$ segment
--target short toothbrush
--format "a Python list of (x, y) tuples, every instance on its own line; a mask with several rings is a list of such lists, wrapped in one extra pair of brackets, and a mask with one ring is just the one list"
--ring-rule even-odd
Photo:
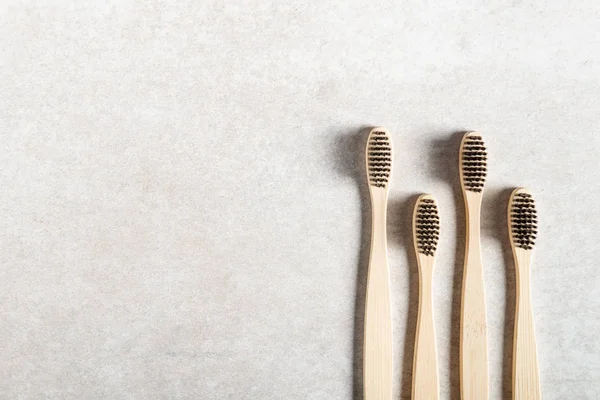
[(514, 255), (517, 286), (513, 357), (513, 400), (541, 400), (541, 394), (534, 327), (533, 321), (530, 288), (531, 256), (537, 233), (537, 216), (534, 199), (527, 189), (519, 188), (513, 191), (509, 200), (508, 214), (509, 236)]
[(366, 152), (366, 164), (372, 208), (372, 228), (370, 256), (365, 307), (364, 344), (363, 356), (364, 400), (390, 400), (392, 396), (392, 334), (391, 305), (386, 236), (386, 222), (387, 202), (392, 163), (392, 145), (389, 133), (384, 128), (374, 128), (369, 134)]
[(437, 400), (439, 396), (437, 357), (433, 312), (433, 294), (432, 290), (434, 258), (439, 236), (440, 223), (437, 205), (432, 195), (422, 195), (418, 198), (413, 215), (413, 236), (419, 272), (419, 304), (414, 354), (412, 400)]
[(461, 399), (466, 400), (488, 400), (488, 377), (486, 312), (485, 306), (483, 272), (481, 256), (480, 231), (480, 218), (482, 197), (487, 168), (487, 155), (485, 146), (481, 136), (475, 132), (467, 132), (462, 139), (459, 158), (460, 166), (460, 177), (466, 211), (466, 244), (462, 291), (462, 304), (460, 338), (460, 365)]

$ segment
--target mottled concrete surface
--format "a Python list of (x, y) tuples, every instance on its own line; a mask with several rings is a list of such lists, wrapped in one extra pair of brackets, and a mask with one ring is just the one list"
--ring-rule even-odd
[(362, 158), (366, 126), (385, 125), (393, 135), (396, 159), (389, 208), (389, 239), (394, 318), (396, 398), (409, 398), (417, 291), (409, 218), (417, 193), (435, 193), (441, 206), (442, 232), (435, 276), (435, 305), (442, 399), (458, 398), (457, 339), (463, 250), (464, 214), (457, 179), (458, 131), (480, 129), (489, 147), (490, 159), (483, 211), (483, 242), (488, 319), (491, 399), (509, 398), (512, 325), (514, 308), (514, 271), (507, 241), (505, 207), (511, 187), (528, 186), (539, 202), (540, 230), (533, 274), (533, 297), (544, 399), (600, 399), (600, 337), (599, 220), (600, 2), (486, 2), (352, 1), (348, 2), (180, 1), (6, 1), (0, 6), (0, 399), (360, 399), (361, 327), (369, 219)]

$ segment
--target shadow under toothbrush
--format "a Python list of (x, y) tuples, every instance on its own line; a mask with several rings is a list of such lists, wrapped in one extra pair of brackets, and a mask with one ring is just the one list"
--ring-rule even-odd
[(370, 252), (371, 224), (371, 208), (369, 190), (365, 168), (365, 149), (367, 142), (368, 134), (372, 127), (363, 126), (338, 135), (335, 137), (334, 156), (341, 173), (354, 179), (359, 188), (361, 203), (361, 236), (358, 263), (356, 274), (356, 284), (354, 308), (353, 357), (353, 400), (363, 400), (363, 351), (366, 286)]
[[(353, 400), (362, 400), (364, 396), (363, 373), (364, 320), (367, 276), (368, 272), (371, 237), (371, 202), (365, 168), (365, 148), (371, 127), (365, 126), (342, 135), (336, 137), (335, 156), (342, 173), (353, 178), (359, 187), (361, 198), (361, 245), (359, 253), (359, 264), (357, 269), (355, 303), (353, 349)], [(404, 199), (390, 198), (388, 205), (388, 244), (399, 244), (405, 247), (409, 270), (409, 288), (408, 309), (403, 357), (401, 381), (401, 398), (410, 400), (412, 389), (412, 371), (417, 317), (418, 295), (418, 273), (412, 240), (412, 211), (419, 195), (415, 194)], [(399, 352), (394, 345), (394, 359)], [(394, 377), (394, 387), (396, 381)]]
[(450, 328), (450, 351), (449, 362), (450, 398), (460, 400), (460, 327), (462, 282), (464, 266), (465, 248), (465, 209), (459, 173), (459, 156), (460, 144), (464, 135), (468, 131), (456, 131), (449, 138), (433, 140), (430, 146), (434, 149), (429, 158), (429, 167), (435, 178), (445, 182), (451, 187), (453, 194), (455, 214), (455, 248), (453, 252), (455, 256), (452, 283), (452, 298)]
[(482, 230), (484, 234), (488, 234), (495, 239), (501, 244), (505, 269), (505, 310), (503, 340), (502, 393), (502, 398), (508, 400), (512, 398), (512, 369), (513, 349), (516, 297), (516, 279), (514, 263), (511, 246), (509, 240), (507, 214), (507, 209), (509, 202), (510, 196), (514, 188), (505, 188), (495, 191), (489, 196), (492, 200), (483, 204), (482, 213), (491, 217), (491, 223), (487, 228)]
[[(465, 251), (465, 209), (459, 174), (459, 154), (460, 144), (464, 135), (467, 131), (456, 131), (449, 139), (434, 140), (431, 146), (435, 149), (431, 155), (430, 164), (434, 174), (437, 178), (448, 183), (452, 189), (453, 193), (456, 223), (455, 257), (452, 290), (452, 300), (449, 367), (450, 375), (450, 398), (460, 400), (460, 328), (462, 285)], [(506, 296), (503, 342), (502, 399), (511, 399), (512, 393), (512, 361), (516, 284), (512, 252), (508, 238), (507, 207), (512, 188), (506, 188), (499, 190), (487, 189), (482, 206), (482, 214), (491, 217), (488, 224), (482, 225), (482, 234), (490, 235), (501, 243), (505, 268)]]
[[(412, 381), (416, 328), (418, 316), (419, 282), (419, 275), (417, 262), (413, 243), (412, 222), (413, 211), (418, 198), (422, 193), (410, 195), (410, 196), (404, 199), (390, 200), (388, 208), (392, 229), (389, 230), (389, 241), (391, 244), (396, 243), (404, 247), (407, 261), (409, 291), (407, 313), (406, 319), (404, 344), (402, 356), (401, 377), (401, 399), (411, 399), (412, 395)], [(397, 350), (394, 355), (398, 354)]]

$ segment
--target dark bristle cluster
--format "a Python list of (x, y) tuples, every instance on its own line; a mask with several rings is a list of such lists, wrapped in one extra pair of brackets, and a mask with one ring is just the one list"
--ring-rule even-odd
[(415, 218), (415, 233), (418, 251), (423, 254), (429, 256), (433, 256), (436, 249), (439, 237), (439, 218), (437, 206), (434, 200), (430, 199), (422, 199), (417, 206)]
[(527, 193), (518, 193), (513, 196), (511, 208), (511, 221), (512, 236), (515, 246), (528, 250), (533, 248), (537, 234), (537, 215), (535, 207), (535, 203), (531, 195)]
[(466, 190), (477, 192), (482, 192), (485, 181), (487, 169), (487, 154), (485, 146), (481, 136), (469, 135), (464, 139), (462, 149), (462, 170), (463, 184)]
[(377, 187), (384, 188), (387, 186), (391, 171), (392, 154), (390, 141), (385, 132), (377, 131), (372, 132), (369, 140), (367, 153), (368, 161), (368, 172), (370, 185)]

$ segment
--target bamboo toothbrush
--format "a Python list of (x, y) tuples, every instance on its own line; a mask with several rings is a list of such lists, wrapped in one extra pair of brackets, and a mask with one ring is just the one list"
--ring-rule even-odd
[(462, 139), (460, 154), (460, 177), (466, 211), (466, 244), (462, 291), (462, 303), (460, 345), (460, 365), (461, 399), (466, 400), (488, 400), (488, 377), (486, 319), (482, 262), (481, 257), (480, 232), (480, 221), (481, 203), (487, 168), (487, 153), (481, 136), (475, 132), (467, 132)]
[(508, 212), (509, 235), (515, 261), (515, 268), (517, 280), (516, 308), (513, 355), (513, 400), (541, 400), (541, 395), (536, 348), (535, 332), (533, 322), (530, 289), (531, 256), (537, 233), (537, 216), (534, 199), (527, 189), (519, 188), (513, 191), (510, 198)]
[(364, 342), (364, 363), (363, 367), (364, 381), (364, 400), (390, 400), (392, 396), (392, 340), (391, 307), (386, 237), (386, 222), (387, 202), (392, 163), (392, 147), (390, 135), (384, 128), (379, 127), (372, 130), (369, 135), (366, 151), (366, 164), (372, 208), (372, 231), (365, 311)]
[(432, 280), (433, 276), (434, 257), (437, 246), (440, 225), (437, 205), (433, 196), (425, 194), (419, 197), (415, 206), (413, 217), (413, 236), (419, 271), (419, 307), (416, 333), (413, 372), (412, 400), (437, 400), (439, 396), (437, 362), (437, 356), (433, 312)]

